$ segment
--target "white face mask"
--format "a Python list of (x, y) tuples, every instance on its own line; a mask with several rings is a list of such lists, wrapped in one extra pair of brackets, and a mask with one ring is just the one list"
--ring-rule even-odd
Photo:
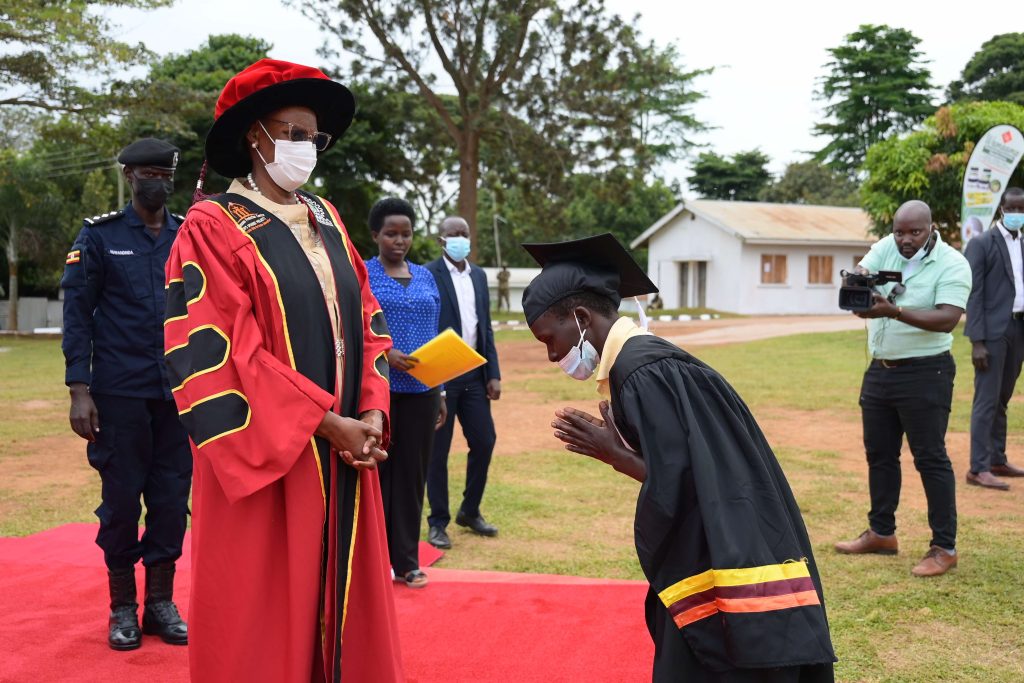
[(275, 161), (268, 163), (257, 148), (257, 151), (270, 177), (279, 187), (287, 192), (292, 192), (307, 182), (317, 162), (317, 154), (316, 149), (312, 141), (301, 141), (279, 140), (272, 138), (260, 121), (262, 128), (275, 145)]
[(559, 367), (572, 378), (583, 381), (589, 379), (595, 371), (600, 359), (599, 355), (589, 340), (585, 340), (585, 332), (580, 326), (579, 319), (574, 317), (581, 335), (579, 344), (571, 349), (558, 363)]

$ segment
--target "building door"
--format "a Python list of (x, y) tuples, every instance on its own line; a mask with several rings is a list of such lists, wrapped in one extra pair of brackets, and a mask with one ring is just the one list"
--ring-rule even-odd
[(706, 308), (706, 289), (707, 267), (707, 261), (701, 261), (697, 263), (697, 307), (702, 308)]
[(678, 306), (681, 308), (688, 308), (690, 305), (690, 262), (679, 262), (679, 301)]

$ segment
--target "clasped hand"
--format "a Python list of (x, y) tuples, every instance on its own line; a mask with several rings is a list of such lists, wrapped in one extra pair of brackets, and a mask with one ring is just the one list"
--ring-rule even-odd
[(380, 446), (382, 436), (383, 414), (378, 410), (371, 410), (363, 414), (359, 420), (341, 416), (331, 411), (327, 412), (316, 431), (316, 435), (327, 439), (345, 463), (357, 469), (373, 469), (389, 455)]
[(611, 466), (616, 470), (639, 481), (644, 481), (646, 477), (646, 467), (642, 459), (627, 448), (614, 428), (608, 402), (601, 400), (599, 407), (603, 420), (574, 408), (565, 408), (557, 410), (551, 426), (555, 429), (554, 436), (565, 443), (566, 450), (592, 457)]

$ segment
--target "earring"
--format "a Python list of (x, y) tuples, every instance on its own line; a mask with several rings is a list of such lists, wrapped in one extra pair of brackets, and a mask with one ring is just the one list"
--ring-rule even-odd
[(256, 148), (258, 147), (257, 141), (256, 143), (255, 141), (251, 143), (251, 147), (255, 149)]

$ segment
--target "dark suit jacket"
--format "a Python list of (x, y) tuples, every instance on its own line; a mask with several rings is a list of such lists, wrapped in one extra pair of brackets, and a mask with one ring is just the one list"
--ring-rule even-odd
[[(1003, 335), (1010, 320), (1015, 293), (1012, 264), (1005, 240), (999, 228), (994, 226), (968, 242), (965, 255), (972, 269), (973, 286), (967, 304), (965, 333), (973, 342), (999, 339)], [(1015, 241), (1016, 247), (1024, 249), (1024, 235)]]
[[(490, 304), (486, 275), (478, 266), (471, 266), (470, 276), (474, 286), (478, 324), (476, 349), (487, 361), (484, 369), (486, 380), (501, 379), (489, 310)], [(438, 333), (450, 327), (462, 335), (461, 320), (457, 297), (453, 283), (443, 256), (430, 262), (425, 266), (434, 276), (440, 296), (441, 304), (438, 327)]]

